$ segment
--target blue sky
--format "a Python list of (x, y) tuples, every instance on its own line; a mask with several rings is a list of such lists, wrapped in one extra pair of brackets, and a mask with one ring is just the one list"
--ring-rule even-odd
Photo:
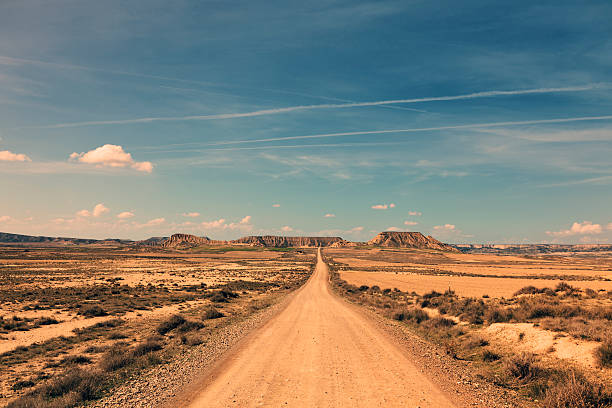
[(281, 1), (5, 1), (0, 6), (0, 231), (63, 236), (140, 238), (182, 232), (229, 239), (248, 234), (336, 235), (362, 241), (385, 229), (416, 230), (449, 242), (612, 242), (612, 4), (607, 1), (504, 2), (466, 1), (459, 7), (451, 1)]

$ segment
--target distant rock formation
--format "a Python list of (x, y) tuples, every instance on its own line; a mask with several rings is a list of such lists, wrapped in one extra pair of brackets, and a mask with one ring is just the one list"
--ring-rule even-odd
[(115, 239), (100, 240), (92, 239), (67, 238), (61, 237), (34, 236), (6, 233), (0, 232), (0, 243), (24, 244), (33, 243), (57, 244), (61, 245), (78, 244), (80, 245), (85, 244), (122, 244), (132, 242), (130, 241)]
[(545, 254), (571, 252), (612, 252), (612, 244), (455, 244), (454, 247), (458, 248), (461, 252), (468, 253), (475, 253), (482, 254), (486, 253), (495, 254)]
[(150, 237), (150, 238), (143, 240), (135, 242), (136, 245), (147, 246), (158, 246), (162, 244), (165, 241), (169, 239), (169, 237)]
[(161, 242), (160, 246), (164, 248), (194, 247), (212, 243), (212, 241), (207, 237), (199, 237), (194, 235), (188, 234), (177, 233), (172, 235), (171, 237)]
[(233, 244), (244, 244), (253, 246), (270, 247), (282, 248), (287, 247), (313, 247), (342, 246), (347, 245), (350, 243), (339, 237), (296, 237), (274, 236), (248, 236), (230, 242)]
[(380, 233), (370, 241), (368, 241), (368, 245), (388, 247), (408, 248), (425, 249), (429, 249), (442, 251), (459, 252), (459, 250), (450, 245), (442, 243), (430, 236), (425, 236), (419, 232), (399, 232), (387, 231)]

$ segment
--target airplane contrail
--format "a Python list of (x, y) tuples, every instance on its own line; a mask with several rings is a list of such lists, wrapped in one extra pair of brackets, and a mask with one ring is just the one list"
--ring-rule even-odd
[(259, 139), (220, 142), (207, 144), (210, 146), (239, 144), (256, 143), (293, 140), (323, 138), (378, 134), (401, 133), (412, 133), (430, 131), (439, 131), (444, 130), (497, 127), (544, 124), (565, 123), (571, 122), (592, 121), (612, 120), (612, 114), (605, 116), (579, 117), (569, 118), (549, 119), (522, 121), (512, 121), (483, 123), (420, 128), (398, 129), (346, 132), (295, 136)]
[(179, 150), (181, 149), (173, 150), (169, 150), (157, 151), (164, 153), (197, 152), (222, 151), (231, 151), (254, 150), (284, 149), (310, 148), (315, 147), (349, 147), (372, 146), (377, 146), (400, 145), (403, 143), (399, 142), (365, 142), (363, 143), (325, 143), (301, 145), (280, 145), (248, 147), (237, 147), (215, 148), (199, 149)]
[[(213, 87), (237, 88), (237, 87), (281, 94), (292, 95), (325, 100), (347, 102), (346, 100), (338, 98), (288, 90), (232, 84), (171, 77), (134, 72), (101, 68), (74, 64), (59, 63), (32, 59), (18, 58), (0, 55), (0, 65), (11, 65), (24, 64), (44, 66), (66, 69), (79, 70), (105, 73), (109, 74), (160, 80)], [(241, 95), (223, 94), (227, 96), (238, 97), (245, 97)], [(403, 108), (406, 110), (412, 110), (420, 112), (425, 112), (417, 109)]]
[(280, 114), (298, 111), (329, 109), (337, 109), (357, 107), (382, 106), (386, 105), (419, 103), (423, 102), (448, 101), (482, 98), (500, 96), (522, 95), (586, 91), (596, 89), (607, 88), (608, 84), (589, 84), (582, 86), (555, 88), (541, 88), (505, 91), (486, 91), (459, 95), (419, 98), (387, 100), (363, 102), (309, 105), (302, 105), (280, 108), (265, 109), (250, 112), (204, 115), (160, 117), (150, 117), (116, 120), (74, 122), (37, 126), (30, 126), (18, 128), (50, 129), (93, 126), (147, 123), (167, 121), (217, 120), (252, 117)]

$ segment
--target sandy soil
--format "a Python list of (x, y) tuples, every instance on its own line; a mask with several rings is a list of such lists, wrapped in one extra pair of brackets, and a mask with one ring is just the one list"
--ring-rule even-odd
[(544, 357), (548, 356), (570, 361), (574, 364), (589, 369), (598, 369), (594, 355), (594, 350), (601, 344), (597, 342), (578, 340), (568, 336), (559, 337), (557, 333), (535, 327), (533, 323), (494, 323), (482, 330), (481, 332), (484, 338), (488, 339), (492, 344), (496, 344), (511, 348), (515, 351), (524, 351), (538, 354)]
[[(529, 285), (541, 288), (547, 287), (554, 288), (561, 280), (479, 277), (451, 276), (423, 275), (419, 274), (384, 272), (340, 271), (340, 276), (349, 283), (357, 286), (364, 285), (372, 286), (377, 284), (381, 289), (390, 288), (397, 288), (403, 291), (413, 291), (419, 294), (423, 294), (435, 290), (439, 292), (443, 292), (450, 288), (461, 296), (481, 297), (485, 295), (492, 297), (510, 297), (518, 290)], [(612, 290), (612, 281), (571, 281), (570, 285), (583, 288)]]
[[(122, 319), (141, 319), (156, 316), (161, 316), (177, 312), (181, 308), (187, 306), (194, 306), (204, 301), (190, 301), (161, 307), (151, 310), (141, 310), (128, 312), (121, 316), (108, 316), (88, 318), (78, 317), (74, 317), (70, 320), (55, 324), (32, 329), (24, 332), (18, 331), (3, 335), (5, 338), (0, 337), (0, 354), (10, 351), (20, 346), (28, 346), (34, 343), (41, 343), (56, 337), (63, 336), (71, 336), (73, 330), (92, 326), (97, 323), (119, 317)], [(52, 316), (60, 319), (68, 317), (68, 314), (56, 314)], [(47, 313), (42, 315), (49, 315), (48, 311)]]
[(362, 254), (363, 258), (349, 257), (334, 257), (335, 260), (356, 269), (381, 267), (381, 270), (392, 271), (405, 269), (410, 270), (420, 270), (427, 271), (436, 270), (467, 274), (526, 277), (531, 276), (568, 276), (590, 278), (603, 278), (612, 279), (612, 263), (609, 258), (590, 259), (570, 258), (532, 258), (513, 256), (467, 254), (446, 254), (435, 263), (419, 261), (417, 254), (413, 255), (413, 262), (406, 253), (404, 261), (389, 262), (367, 259), (368, 254)]
[(361, 314), (330, 292), (328, 281), (328, 269), (319, 256), (316, 270), (310, 280), (296, 295), (288, 306), (228, 357), (212, 374), (203, 388), (191, 401), (190, 407), (279, 406), (392, 407), (449, 407), (454, 406), (450, 399), (419, 371), (402, 350), (383, 332)]

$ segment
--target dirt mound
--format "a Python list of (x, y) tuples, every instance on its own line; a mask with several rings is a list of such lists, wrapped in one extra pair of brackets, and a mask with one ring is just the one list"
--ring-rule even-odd
[(379, 234), (367, 243), (370, 245), (389, 247), (413, 248), (422, 249), (430, 249), (444, 251), (459, 252), (457, 249), (447, 244), (445, 244), (437, 240), (430, 236), (426, 236), (419, 232), (396, 232), (387, 231), (379, 233)]
[(166, 248), (192, 247), (194, 247), (211, 243), (211, 240), (207, 237), (199, 237), (194, 235), (186, 234), (182, 234), (174, 234), (169, 238), (163, 241), (159, 246)]
[(236, 244), (245, 244), (254, 246), (271, 247), (283, 248), (284, 247), (313, 247), (340, 246), (344, 244), (348, 244), (348, 242), (339, 237), (295, 237), (273, 236), (248, 236), (230, 242)]

